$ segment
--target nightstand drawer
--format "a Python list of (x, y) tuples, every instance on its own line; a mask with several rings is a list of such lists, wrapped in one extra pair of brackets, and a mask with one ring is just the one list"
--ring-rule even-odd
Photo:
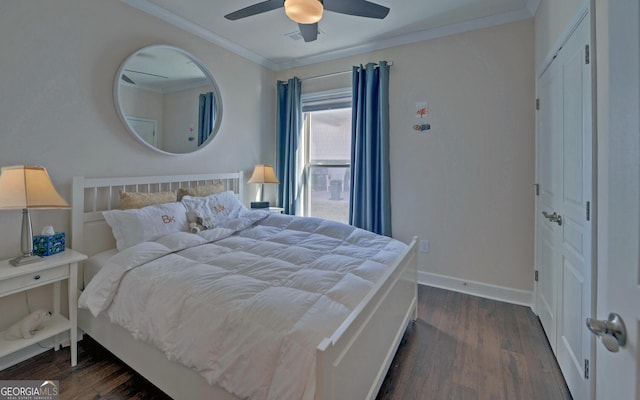
[(0, 281), (0, 297), (14, 292), (18, 292), (27, 289), (45, 284), (47, 282), (51, 282), (64, 279), (69, 276), (69, 265), (63, 265), (56, 267), (44, 270), (23, 275)]

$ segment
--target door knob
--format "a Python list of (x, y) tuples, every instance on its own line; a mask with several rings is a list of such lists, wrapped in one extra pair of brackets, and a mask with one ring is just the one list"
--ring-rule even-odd
[(608, 320), (595, 320), (587, 317), (586, 324), (588, 329), (602, 340), (602, 342), (607, 349), (612, 352), (618, 352), (620, 347), (624, 347), (626, 343), (626, 329), (622, 318), (617, 313), (610, 313)]
[(558, 223), (558, 225), (562, 226), (562, 217), (555, 212), (554, 212), (551, 214), (545, 211), (542, 212), (542, 213), (544, 217), (548, 219), (549, 221)]

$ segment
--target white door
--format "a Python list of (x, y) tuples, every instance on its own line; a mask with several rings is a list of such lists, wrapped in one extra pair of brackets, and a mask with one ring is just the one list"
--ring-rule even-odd
[(132, 129), (145, 141), (153, 146), (157, 146), (157, 137), (156, 133), (157, 129), (157, 121), (150, 119), (135, 117), (126, 117)]
[(537, 290), (536, 309), (569, 388), (575, 399), (587, 399), (591, 397), (591, 392), (587, 366), (591, 358), (593, 339), (583, 323), (593, 313), (591, 286), (593, 270), (592, 257), (592, 223), (591, 219), (593, 170), (591, 92), (591, 66), (587, 51), (590, 41), (590, 20), (588, 15), (583, 18), (539, 81), (540, 109), (538, 119), (538, 138), (537, 161), (539, 192), (536, 217), (537, 223), (536, 260), (539, 279)]
[(598, 271), (598, 308), (597, 318), (605, 320), (610, 312), (618, 313), (625, 322), (627, 333), (627, 344), (616, 353), (608, 352), (601, 343), (597, 343), (597, 399), (640, 399), (640, 235), (640, 32), (638, 24), (640, 17), (640, 2), (636, 0), (609, 0), (608, 8), (608, 29), (602, 31), (608, 54), (599, 70), (609, 72), (599, 78), (606, 90), (598, 90), (606, 95), (599, 97), (598, 108), (603, 110), (606, 117), (598, 116), (606, 121), (600, 127), (599, 134), (606, 143), (598, 148), (606, 148), (608, 157), (600, 158), (607, 184), (600, 183), (601, 196), (608, 205), (604, 211), (606, 216), (598, 220), (607, 237), (598, 247), (601, 256)]
[(587, 14), (558, 55), (562, 66), (563, 136), (561, 172), (562, 178), (562, 209), (558, 212), (562, 217), (562, 234), (561, 238), (562, 258), (560, 268), (559, 291), (560, 306), (558, 311), (557, 356), (558, 362), (574, 399), (587, 399), (591, 397), (587, 366), (591, 359), (591, 350), (592, 338), (584, 323), (585, 319), (593, 314), (591, 286), (593, 272), (592, 255), (592, 230), (591, 215), (593, 171), (593, 159), (592, 144), (593, 140), (591, 100), (591, 67), (587, 47), (590, 43), (590, 19)]
[(553, 133), (560, 131), (562, 127), (561, 117), (562, 113), (560, 70), (557, 63), (553, 63), (543, 74), (538, 82), (539, 109), (537, 115), (537, 168), (538, 196), (536, 204), (536, 268), (538, 280), (536, 302), (536, 310), (554, 353), (556, 352), (556, 345), (558, 298), (559, 269), (561, 254), (560, 240), (561, 236), (561, 226), (551, 222), (543, 215), (543, 211), (549, 214), (561, 208), (560, 203), (562, 186), (561, 175), (557, 173), (560, 169), (562, 139), (560, 135)]

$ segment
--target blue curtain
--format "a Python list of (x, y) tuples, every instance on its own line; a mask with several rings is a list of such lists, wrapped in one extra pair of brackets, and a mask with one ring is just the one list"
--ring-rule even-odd
[(300, 138), (302, 125), (301, 98), (301, 80), (295, 76), (287, 82), (277, 81), (277, 120), (276, 124), (277, 136), (277, 158), (276, 171), (280, 181), (278, 188), (278, 205), (284, 209), (284, 213), (295, 215), (297, 210), (297, 204), (301, 191), (302, 183), (298, 177), (299, 170), (298, 163), (302, 161), (299, 154), (301, 142)]
[(216, 106), (214, 92), (199, 94), (199, 110), (198, 133), (198, 146), (202, 145), (209, 137), (215, 124), (216, 117)]
[(390, 174), (389, 169), (389, 67), (386, 61), (381, 61), (378, 66), (372, 63), (353, 68), (352, 83), (353, 87), (352, 112), (351, 186), (349, 218), (350, 224), (383, 235), (391, 236)]

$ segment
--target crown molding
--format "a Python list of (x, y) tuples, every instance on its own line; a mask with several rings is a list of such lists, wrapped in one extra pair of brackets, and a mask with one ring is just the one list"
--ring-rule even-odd
[(210, 31), (179, 16), (146, 0), (120, 0), (121, 2), (162, 20), (181, 29), (229, 51), (233, 53), (272, 70), (278, 70), (278, 64), (275, 63), (226, 39), (215, 34)]
[(393, 38), (371, 42), (347, 48), (280, 63), (278, 70), (282, 70), (314, 64), (392, 47), (415, 43), (419, 42), (491, 27), (532, 18), (533, 16), (528, 9), (524, 9), (516, 11), (510, 12), (453, 24), (399, 36)]
[(123, 3), (149, 14), (233, 53), (274, 71), (279, 71), (323, 62), (397, 46), (409, 44), (495, 26), (523, 20), (534, 17), (541, 0), (528, 0), (524, 8), (520, 10), (485, 17), (463, 22), (398, 36), (389, 39), (376, 41), (324, 53), (276, 63), (268, 59), (215, 34), (208, 30), (146, 0), (119, 0)]
[(541, 2), (541, 0), (527, 0), (525, 7), (530, 13), (533, 18), (536, 14)]

